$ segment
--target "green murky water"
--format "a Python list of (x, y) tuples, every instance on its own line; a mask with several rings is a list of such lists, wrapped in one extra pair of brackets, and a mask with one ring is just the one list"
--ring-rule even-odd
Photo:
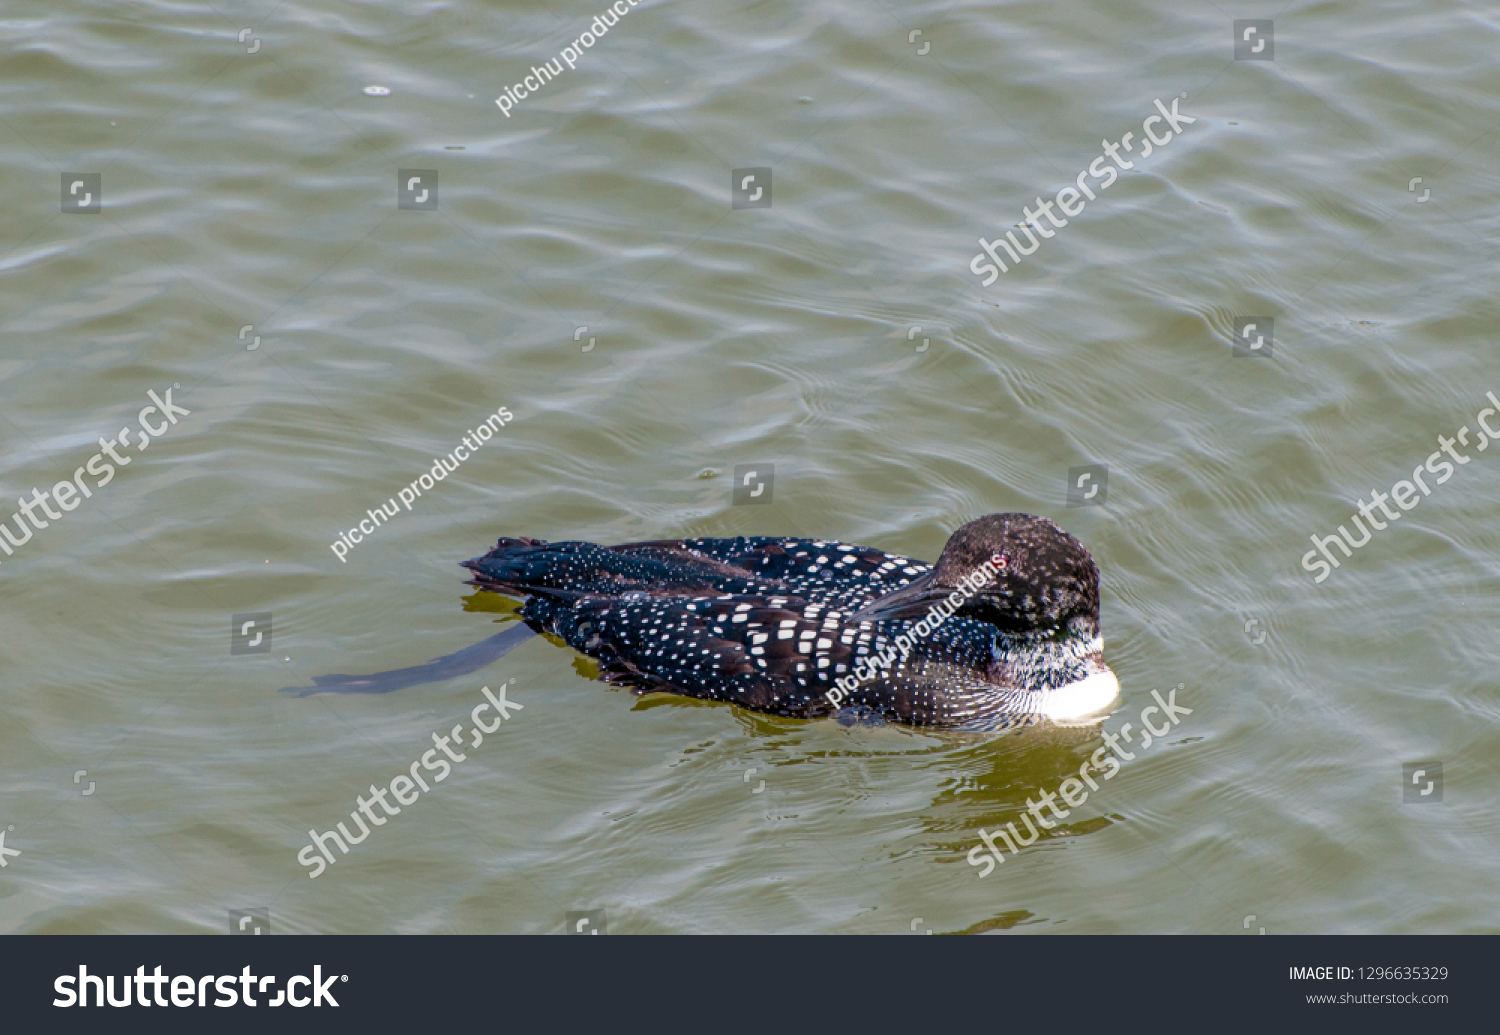
[[(1495, 931), (1500, 913), (1496, 635), (1500, 448), (1479, 452), (1319, 584), (1299, 560), (1376, 489), (1388, 492), (1500, 392), (1494, 333), (1500, 100), (1494, 9), (1463, 4), (1132, 4), (638, 3), (570, 67), (503, 114), (494, 98), (575, 41), (604, 6), (232, 1), (180, 4), (11, 1), (0, 16), (0, 516), (74, 473), (169, 386), (185, 414), (100, 484), (0, 561), (0, 831), (0, 931), (213, 932), (237, 909), (267, 907), (272, 932), (560, 932), (568, 911), (605, 909), (610, 932), (1204, 931)], [(1124, 688), (1113, 731), (1173, 686), (1192, 712), (1029, 848), (982, 878), (964, 854), (1100, 747), (1098, 729), (1044, 729), (988, 740), (785, 720), (590, 683), (574, 656), (538, 637), (485, 671), (384, 696), (289, 698), (276, 690), (326, 672), (377, 672), (452, 652), (494, 633), (504, 601), (474, 601), (456, 566), (502, 534), (597, 541), (781, 533), (836, 537), (934, 560), (951, 528), (1008, 509), (1050, 515), (1089, 544), (1103, 571), (1105, 651)], [(414, 760), (502, 684), (521, 707), (436, 786), (311, 881), (296, 854)], [(1154, 111), (1158, 97), (1195, 119), (987, 288), (968, 268), (978, 241), (1012, 229)], [(450, 476), (339, 559), (330, 544), (502, 405), (516, 418)], [(1234, 58), (1231, 16), (1274, 19), (1272, 60)], [(271, 612), (270, 653), (230, 654), (231, 615)], [(1104, 505), (1065, 506), (1071, 467), (1108, 465)], [(733, 506), (732, 471), (775, 465), (770, 503)], [(731, 207), (734, 170), (770, 169), (771, 207)], [(1248, 317), (1274, 319), (1270, 356), (1232, 354)], [(1437, 762), (1436, 792), (1403, 805), (1404, 764)]]

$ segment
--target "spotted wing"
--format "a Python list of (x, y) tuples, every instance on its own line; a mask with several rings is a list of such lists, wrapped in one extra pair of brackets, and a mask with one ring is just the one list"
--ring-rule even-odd
[(660, 690), (701, 698), (727, 701), (770, 713), (799, 717), (826, 715), (835, 710), (824, 695), (845, 672), (862, 635), (869, 637), (871, 623), (850, 623), (843, 612), (795, 596), (733, 596), (682, 598), (644, 596), (628, 599), (578, 601), (565, 609), (552, 604), (551, 628), (576, 648), (601, 662), (603, 680), (645, 691)]

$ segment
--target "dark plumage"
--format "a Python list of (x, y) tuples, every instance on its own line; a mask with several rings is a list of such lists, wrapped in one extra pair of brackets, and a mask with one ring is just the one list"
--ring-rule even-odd
[[(1098, 572), (1086, 548), (1049, 520), (1022, 514), (999, 514), (975, 520), (954, 532), (936, 565), (836, 541), (767, 537), (672, 540), (617, 545), (502, 538), (487, 555), (463, 563), (479, 588), (528, 598), (520, 614), (534, 630), (555, 634), (602, 665), (600, 678), (617, 685), (725, 701), (784, 716), (817, 717), (859, 705), (908, 725), (997, 730), (1070, 710), (1063, 697), (1086, 680), (1091, 699), (1118, 686), (1103, 663), (1098, 618)], [(870, 661), (895, 646), (898, 635), (911, 644), (904, 660), (871, 673)], [(936, 606), (953, 614), (933, 628), (917, 624)], [(865, 679), (829, 700), (839, 678), (848, 686), (857, 667)], [(952, 595), (963, 584), (973, 596)]]

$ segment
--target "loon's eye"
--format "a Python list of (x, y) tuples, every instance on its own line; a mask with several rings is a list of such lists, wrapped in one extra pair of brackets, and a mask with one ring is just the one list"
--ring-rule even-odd
[(1008, 567), (1009, 563), (1009, 559), (1006, 555), (997, 553), (991, 556), (991, 564), (998, 570), (1002, 570)]

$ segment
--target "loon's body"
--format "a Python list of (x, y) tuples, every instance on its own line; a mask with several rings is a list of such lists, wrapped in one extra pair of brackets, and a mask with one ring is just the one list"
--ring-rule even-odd
[[(601, 664), (600, 678), (613, 684), (735, 703), (759, 711), (810, 719), (860, 705), (892, 721), (921, 726), (990, 731), (1049, 719), (1064, 720), (1098, 712), (1116, 698), (1119, 683), (1103, 662), (1099, 631), (1097, 568), (1083, 545), (1048, 520), (1019, 513), (981, 517), (955, 532), (936, 565), (836, 541), (767, 537), (654, 541), (612, 546), (503, 537), (486, 556), (463, 562), (479, 588), (528, 597), (520, 615), (534, 631), (552, 633)], [(898, 663), (889, 664), (898, 636), (910, 649)], [(931, 628), (924, 617), (945, 612), (952, 615)]]

